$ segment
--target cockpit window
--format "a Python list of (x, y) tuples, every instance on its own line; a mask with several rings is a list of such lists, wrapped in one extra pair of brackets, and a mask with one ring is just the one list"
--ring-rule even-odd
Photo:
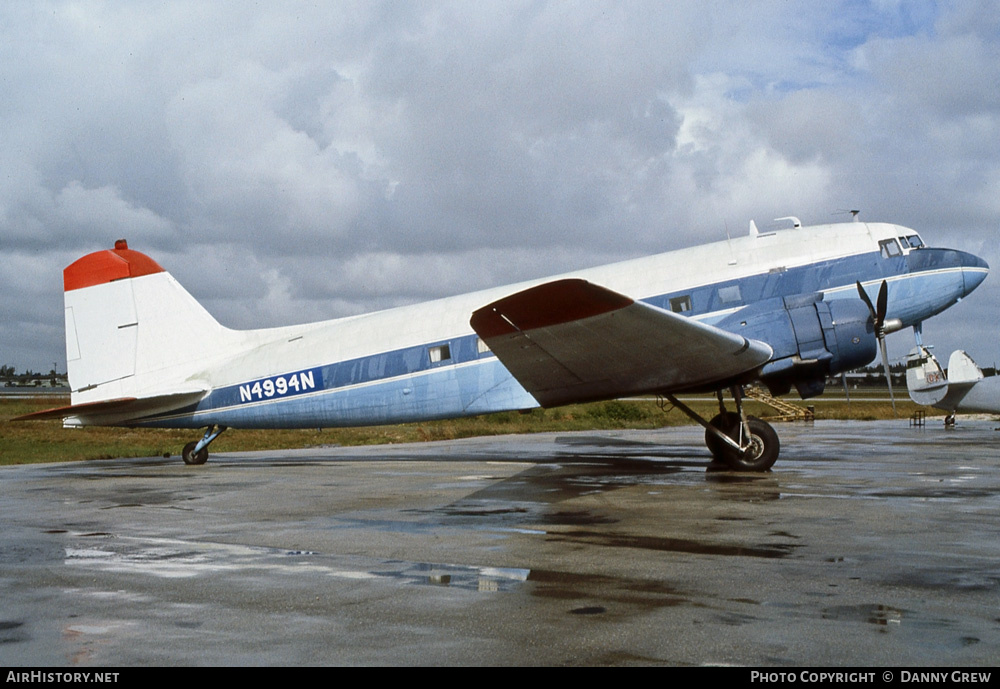
[(890, 239), (879, 241), (880, 251), (883, 258), (888, 258), (900, 256), (902, 255), (902, 250), (894, 237)]
[(908, 246), (911, 248), (921, 248), (925, 246), (922, 240), (918, 235), (914, 234), (900, 239), (904, 242), (904, 246)]

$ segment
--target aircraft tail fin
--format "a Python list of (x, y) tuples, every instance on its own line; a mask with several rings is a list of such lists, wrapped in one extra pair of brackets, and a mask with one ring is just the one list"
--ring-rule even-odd
[(129, 249), (125, 240), (117, 240), (114, 249), (95, 252), (81, 258), (64, 270), (64, 290), (68, 376), (74, 405), (130, 398), (141, 398), (173, 392), (182, 387), (188, 390), (199, 387), (197, 375), (207, 360), (234, 336), (234, 332), (223, 327), (168, 273), (145, 254)]
[(956, 350), (951, 355), (949, 359), (948, 370), (948, 381), (953, 384), (968, 383), (975, 383), (984, 378), (983, 372), (969, 355), (964, 350)]
[(947, 395), (949, 387), (949, 381), (934, 355), (925, 346), (916, 346), (907, 356), (907, 369), (906, 376), (907, 386), (910, 397), (915, 403), (926, 406), (934, 406), (941, 402)]

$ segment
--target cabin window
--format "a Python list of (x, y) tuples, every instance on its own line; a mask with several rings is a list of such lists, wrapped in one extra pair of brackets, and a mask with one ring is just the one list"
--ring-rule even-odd
[(904, 246), (908, 245), (911, 248), (923, 248), (924, 244), (922, 240), (918, 235), (914, 234), (906, 237), (902, 241), (904, 242)]
[(491, 351), (489, 347), (481, 338), (477, 338), (477, 353), (481, 355), (482, 354), (488, 353)]
[(883, 258), (888, 258), (900, 256), (902, 255), (902, 251), (896, 239), (890, 239), (879, 241), (880, 251)]
[(450, 348), (449, 344), (442, 344), (444, 345), (434, 346), (429, 348), (430, 363), (437, 363), (451, 359)]
[(677, 313), (684, 313), (692, 310), (691, 296), (689, 295), (679, 297), (671, 298), (669, 302), (671, 311)]
[(741, 294), (739, 284), (726, 287), (720, 288), (718, 292), (719, 298), (722, 303), (727, 304), (741, 301)]

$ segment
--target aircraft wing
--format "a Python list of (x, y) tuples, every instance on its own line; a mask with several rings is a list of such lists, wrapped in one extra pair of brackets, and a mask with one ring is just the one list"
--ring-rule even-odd
[(577, 278), (550, 282), (513, 294), (474, 311), (470, 324), (522, 386), (544, 407), (639, 394), (677, 391), (727, 381), (766, 363), (773, 353), (770, 346), (629, 298), (629, 297)]
[(13, 418), (12, 421), (26, 421), (76, 418), (93, 425), (104, 425), (123, 424), (149, 415), (174, 411), (196, 403), (206, 396), (207, 390), (194, 390), (140, 398), (130, 397), (72, 405), (39, 411)]

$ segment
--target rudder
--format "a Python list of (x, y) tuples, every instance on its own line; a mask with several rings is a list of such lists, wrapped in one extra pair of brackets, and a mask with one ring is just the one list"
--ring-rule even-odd
[(74, 404), (159, 394), (171, 380), (176, 387), (178, 366), (187, 368), (185, 379), (197, 369), (196, 362), (228, 338), (230, 331), (222, 326), (168, 273), (145, 254), (129, 249), (126, 240), (117, 240), (114, 249), (95, 252), (81, 258), (64, 270), (64, 288), (68, 376)]

